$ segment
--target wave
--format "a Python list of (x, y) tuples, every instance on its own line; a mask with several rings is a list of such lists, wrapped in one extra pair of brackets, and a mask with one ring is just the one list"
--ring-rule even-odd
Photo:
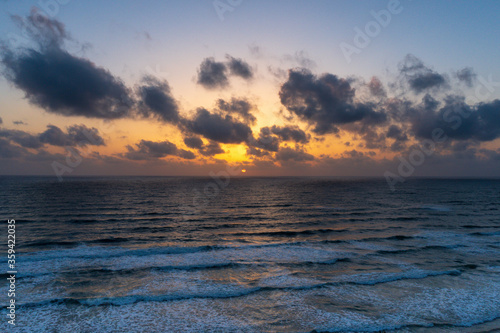
[(471, 233), (468, 235), (477, 236), (496, 236), (500, 235), (500, 231), (495, 231), (497, 232), (477, 232)]
[(419, 208), (429, 210), (443, 212), (449, 212), (453, 210), (451, 208), (447, 206), (435, 205), (424, 205)]
[(255, 286), (247, 286), (221, 285), (217, 291), (209, 290), (207, 293), (202, 290), (189, 293), (174, 293), (163, 295), (129, 295), (113, 297), (81, 298), (73, 298), (69, 297), (57, 298), (36, 302), (23, 303), (18, 305), (20, 307), (38, 307), (53, 304), (77, 304), (91, 307), (96, 306), (104, 306), (108, 305), (119, 306), (143, 302), (163, 302), (180, 300), (185, 299), (198, 299), (202, 298), (215, 299), (241, 297), (256, 293), (263, 292), (294, 290), (312, 290), (331, 286), (354, 285), (374, 285), (388, 283), (401, 280), (420, 279), (444, 275), (456, 276), (461, 274), (461, 270), (433, 271), (415, 270), (411, 271), (398, 273), (388, 273), (376, 274), (370, 273), (341, 277), (338, 280), (329, 282), (321, 282), (304, 279), (305, 284), (299, 285), (292, 285), (298, 281), (302, 282), (295, 278), (290, 285), (290, 275), (278, 277), (278, 284), (273, 285), (268, 282)]
[[(402, 324), (398, 325), (382, 324), (359, 327), (355, 328), (355, 332), (375, 333), (379, 333), (396, 331), (400, 331), (404, 330), (405, 332), (417, 330), (419, 332), (425, 329), (434, 328), (444, 332), (456, 332), (464, 328), (469, 327), (482, 326), (486, 324), (492, 323), (500, 319), (499, 315), (494, 315), (483, 318), (455, 324), (451, 323), (433, 322), (414, 324)], [(311, 330), (311, 333), (347, 332), (354, 332), (351, 324), (347, 331), (344, 329), (335, 328), (331, 330), (323, 328)], [(485, 330), (481, 330), (480, 332), (487, 333), (498, 333), (498, 329), (485, 327)], [(478, 330), (473, 332), (479, 332)]]
[(295, 230), (275, 231), (256, 232), (242, 233), (236, 233), (230, 234), (236, 236), (275, 236), (292, 237), (302, 235), (311, 235), (331, 233), (336, 233), (345, 232), (349, 230), (343, 229), (305, 229), (307, 230), (293, 231)]
[(448, 246), (436, 245), (426, 245), (428, 246), (424, 246), (415, 248), (404, 249), (394, 250), (379, 250), (375, 252), (378, 254), (399, 254), (417, 252), (421, 251), (434, 250), (448, 250), (453, 249), (458, 247), (462, 247), (461, 245), (457, 245), (453, 246), (453, 245)]
[(500, 228), (500, 226), (496, 225), (463, 225), (462, 228), (471, 229), (489, 229), (489, 228), (493, 229)]
[[(245, 244), (242, 242), (238, 245), (211, 245), (189, 246), (166, 246), (134, 249), (121, 246), (99, 246), (99, 244), (120, 244), (127, 243), (130, 239), (121, 237), (111, 237), (86, 241), (52, 241), (44, 240), (23, 244), (24, 247), (45, 248), (49, 248), (39, 251), (26, 253), (22, 260), (30, 261), (45, 260), (56, 258), (70, 258), (93, 259), (132, 256), (142, 257), (158, 255), (170, 255), (217, 251), (224, 251), (269, 248), (314, 246), (320, 246), (324, 244), (333, 244), (350, 243), (354, 245), (358, 245), (367, 242), (384, 242), (388, 241), (393, 242), (407, 241), (419, 239), (425, 239), (428, 237), (419, 234), (415, 235), (394, 234), (380, 237), (368, 237), (356, 239), (339, 239), (309, 240), (290, 242), (281, 242), (262, 244)], [(294, 231), (290, 230), (282, 231), (275, 231), (248, 233), (236, 233), (230, 234), (239, 237), (252, 235), (265, 236), (281, 236), (286, 237), (304, 235), (316, 235), (334, 233), (345, 233), (346, 229), (317, 229), (309, 230)], [(408, 251), (415, 251), (419, 249), (411, 249), (407, 250), (398, 250), (403, 252)], [(389, 251), (386, 253), (394, 253), (394, 251)], [(431, 247), (423, 248), (424, 249), (430, 249)]]

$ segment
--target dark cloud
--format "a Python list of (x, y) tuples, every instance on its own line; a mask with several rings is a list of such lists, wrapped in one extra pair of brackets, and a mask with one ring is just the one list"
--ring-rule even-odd
[(20, 29), (34, 41), (46, 48), (57, 47), (61, 46), (65, 40), (69, 39), (69, 35), (65, 29), (64, 24), (54, 19), (49, 18), (41, 13), (36, 7), (33, 7), (29, 16), (25, 18), (17, 15), (12, 16), (13, 21), (18, 25)]
[(276, 152), (279, 150), (280, 140), (276, 135), (272, 135), (271, 131), (269, 127), (264, 127), (260, 129), (259, 137), (256, 139), (252, 138), (247, 145), (254, 147), (264, 150), (269, 151)]
[(338, 77), (332, 74), (324, 74), (319, 77), (317, 77), (307, 70), (303, 69), (290, 70), (288, 80), (281, 86), (280, 95), (281, 103), (291, 112), (310, 123), (315, 125), (314, 131), (318, 134), (335, 133), (339, 131), (339, 125), (362, 121), (368, 124), (376, 124), (386, 121), (386, 115), (381, 111), (375, 111), (375, 105), (371, 104), (356, 103), (354, 100), (355, 90), (347, 80)]
[(233, 76), (237, 76), (247, 80), (253, 79), (254, 74), (252, 68), (244, 60), (232, 57), (232, 56), (226, 54), (227, 62), (217, 62), (213, 57), (205, 58), (199, 67), (197, 78), (197, 83), (208, 89), (217, 89), (224, 88), (229, 86), (229, 75)]
[(246, 153), (247, 155), (259, 157), (270, 156), (270, 153), (267, 151), (263, 150), (253, 147), (249, 146), (251, 147), (247, 147)]
[(139, 102), (138, 107), (140, 114), (146, 117), (152, 116), (162, 121), (166, 122), (177, 123), (179, 120), (179, 109), (175, 100), (171, 94), (169, 84), (165, 81), (160, 81), (157, 79), (150, 76), (143, 77), (142, 85), (138, 87)]
[(0, 136), (0, 158), (5, 159), (7, 159), (19, 157), (25, 154), (26, 150), (24, 148), (14, 145), (12, 145), (10, 141), (2, 138)]
[(74, 125), (67, 128), (67, 134), (55, 125), (48, 125), (46, 130), (39, 134), (35, 135), (22, 131), (5, 129), (0, 131), (0, 136), (9, 140), (25, 148), (29, 148), (36, 149), (40, 148), (46, 144), (57, 146), (80, 146), (93, 145), (97, 146), (105, 144), (103, 139), (99, 134), (98, 130), (94, 128), (89, 128), (84, 125)]
[(394, 139), (394, 141), (389, 148), (393, 151), (403, 151), (406, 147), (406, 142), (409, 140), (407, 135), (404, 130), (399, 127), (395, 125), (391, 125), (388, 129), (386, 135), (387, 138)]
[(86, 59), (77, 57), (70, 54), (62, 47), (67, 35), (62, 24), (55, 20), (47, 18), (35, 11), (26, 19), (16, 18), (26, 29), (38, 47), (16, 50), (4, 48), (1, 54), (1, 62), (4, 68), (4, 76), (15, 86), (23, 91), (30, 102), (50, 112), (66, 116), (79, 116), (108, 119), (121, 118), (127, 115), (133, 103), (128, 90), (121, 81), (109, 72)]
[(3, 121), (1, 117), (0, 118), (0, 124), (3, 124)]
[(193, 119), (184, 121), (185, 130), (191, 133), (201, 135), (210, 140), (221, 143), (234, 144), (240, 143), (246, 141), (252, 134), (250, 127), (246, 124), (235, 119), (230, 115), (224, 115), (217, 113), (211, 113), (205, 109), (199, 107)]
[(96, 128), (89, 128), (84, 125), (75, 125), (68, 127), (66, 134), (59, 127), (52, 125), (47, 125), (48, 129), (39, 135), (40, 142), (56, 146), (80, 146), (91, 145), (98, 146), (105, 145), (104, 140), (100, 135)]
[[(16, 125), (26, 125), (28, 124), (22, 121), (13, 121), (13, 124)], [(0, 125), (1, 123), (1, 118), (0, 120)]]
[(466, 67), (456, 72), (456, 75), (459, 80), (460, 81), (464, 83), (469, 87), (472, 87), (477, 76), (473, 69), (469, 67)]
[(414, 134), (418, 138), (432, 139), (434, 129), (442, 130), (444, 135), (449, 139), (458, 140), (467, 140), (490, 141), (494, 140), (500, 136), (500, 100), (495, 100), (488, 103), (481, 103), (472, 106), (466, 103), (464, 97), (460, 96), (448, 96), (445, 100), (443, 106), (435, 112), (436, 104), (423, 102), (417, 112), (411, 114), (410, 120)]
[(228, 102), (222, 99), (219, 99), (216, 104), (218, 109), (222, 111), (226, 112), (230, 114), (236, 114), (242, 117), (247, 123), (252, 124), (256, 123), (256, 118), (251, 112), (254, 107), (247, 99), (230, 98), (232, 99)]
[(10, 52), (3, 54), (2, 62), (6, 69), (5, 77), (18, 88), (24, 91), (28, 99), (31, 103), (41, 107), (50, 112), (68, 116), (82, 116), (92, 118), (112, 119), (125, 117), (128, 113), (132, 103), (127, 88), (107, 71), (96, 66), (88, 60), (75, 57), (62, 50), (55, 49), (40, 51), (30, 50), (18, 55)]
[(188, 148), (201, 149), (203, 146), (203, 142), (200, 138), (196, 137), (187, 137), (185, 139), (184, 137), (184, 142)]
[(227, 66), (229, 67), (231, 75), (238, 76), (242, 78), (247, 80), (252, 79), (254, 75), (251, 67), (244, 60), (235, 58), (228, 55), (227, 56), (226, 56), (228, 60)]
[(401, 141), (406, 141), (409, 139), (408, 138), (405, 132), (399, 127), (395, 125), (391, 125), (388, 129), (386, 136), (389, 138), (396, 139), (394, 140)]
[(182, 149), (178, 149), (174, 143), (168, 141), (156, 142), (145, 140), (141, 140), (137, 145), (136, 143), (137, 149), (131, 146), (127, 146), (128, 152), (121, 155), (127, 159), (134, 160), (149, 160), (162, 158), (168, 156), (177, 156), (186, 159), (192, 159), (196, 157), (192, 152)]
[(72, 141), (74, 145), (89, 145), (100, 146), (105, 145), (104, 139), (100, 135), (98, 130), (94, 127), (90, 128), (82, 124), (78, 125), (73, 125), (68, 127), (67, 130), (68, 136)]
[(430, 88), (438, 87), (443, 86), (446, 82), (445, 78), (441, 75), (437, 73), (423, 73), (417, 75), (413, 77), (408, 80), (410, 86), (415, 92), (419, 93)]
[(271, 127), (261, 127), (258, 138), (251, 138), (247, 143), (249, 147), (246, 154), (257, 156), (264, 156), (264, 151), (273, 152), (279, 152), (281, 141), (292, 141), (304, 144), (309, 142), (309, 137), (306, 133), (296, 126), (284, 126), (282, 127), (274, 125)]
[(386, 92), (384, 88), (382, 83), (377, 77), (373, 76), (368, 84), (368, 89), (369, 87), (370, 92), (373, 96), (380, 97), (386, 97)]
[(276, 159), (279, 161), (285, 162), (290, 161), (301, 162), (306, 161), (310, 161), (314, 160), (314, 156), (300, 149), (295, 149), (288, 147), (282, 147), (276, 155)]
[(57, 146), (70, 146), (72, 141), (67, 134), (62, 131), (59, 127), (52, 125), (47, 125), (48, 129), (39, 135), (39, 138), (41, 142)]
[(225, 152), (221, 147), (219, 143), (211, 141), (208, 145), (205, 145), (201, 139), (197, 137), (187, 137), (185, 138), (184, 139), (184, 143), (190, 148), (196, 149), (200, 152), (199, 153), (205, 156), (213, 156), (213, 155), (225, 153)]
[(207, 156), (212, 156), (225, 153), (225, 152), (221, 147), (219, 143), (215, 142), (210, 142), (209, 144), (205, 146), (201, 149), (199, 151), (202, 155)]
[(400, 65), (400, 72), (412, 90), (416, 93), (420, 93), (432, 89), (440, 89), (448, 86), (447, 80), (445, 76), (438, 73), (425, 66), (422, 61), (413, 55), (408, 54)]
[(29, 148), (36, 149), (42, 147), (44, 143), (40, 141), (39, 137), (23, 131), (16, 130), (0, 129), (0, 138), (4, 138), (21, 146), (25, 148)]
[(196, 155), (192, 152), (187, 150), (181, 149), (179, 149), (177, 153), (177, 157), (178, 156), (184, 159), (195, 159), (196, 157)]
[(281, 140), (286, 141), (293, 141), (299, 143), (305, 144), (309, 142), (309, 136), (302, 130), (297, 126), (285, 126), (281, 127), (279, 126), (273, 125), (270, 130), (274, 134), (278, 136)]
[(227, 68), (225, 64), (221, 62), (217, 62), (212, 58), (206, 58), (202, 62), (198, 71), (198, 76), (197, 83), (208, 89), (214, 89), (228, 87), (229, 83), (227, 75)]

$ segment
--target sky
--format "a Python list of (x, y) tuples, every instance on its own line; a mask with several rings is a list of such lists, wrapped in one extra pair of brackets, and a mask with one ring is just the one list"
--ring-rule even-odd
[(53, 0), (27, 1), (0, 0), (0, 175), (52, 175), (59, 178), (80, 175), (166, 175), (207, 176), (224, 172), (244, 176), (358, 176), (385, 177), (390, 185), (405, 181), (409, 177), (500, 177), (500, 45), (495, 35), (500, 31), (500, 3), (496, 1), (335, 1), (251, 0), (107, 1)]

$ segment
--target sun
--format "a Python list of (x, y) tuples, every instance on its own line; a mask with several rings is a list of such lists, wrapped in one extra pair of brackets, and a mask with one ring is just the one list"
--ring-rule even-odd
[(241, 171), (242, 173), (246, 173), (247, 170), (246, 169), (242, 169)]

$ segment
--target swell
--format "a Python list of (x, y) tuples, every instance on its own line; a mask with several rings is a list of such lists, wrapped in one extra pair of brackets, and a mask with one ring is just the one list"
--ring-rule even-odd
[(312, 290), (332, 286), (355, 285), (374, 285), (388, 283), (400, 280), (424, 279), (428, 277), (440, 276), (444, 275), (455, 276), (462, 274), (457, 270), (450, 270), (448, 271), (439, 271), (411, 272), (396, 274), (392, 276), (381, 277), (377, 279), (356, 281), (349, 280), (345, 281), (325, 282), (302, 286), (278, 286), (272, 287), (266, 286), (244, 287), (239, 290), (215, 292), (203, 294), (190, 294), (186, 295), (182, 294), (158, 295), (149, 296), (143, 295), (97, 298), (82, 298), (80, 299), (68, 297), (51, 299), (43, 301), (20, 304), (17, 306), (26, 308), (39, 307), (54, 304), (62, 304), (66, 305), (73, 304), (81, 305), (90, 307), (99, 306), (119, 306), (132, 304), (142, 302), (164, 302), (188, 299), (217, 299), (241, 297), (256, 293), (265, 292), (295, 290)]
[[(405, 329), (422, 331), (420, 330), (423, 329), (434, 328), (443, 330), (444, 329), (452, 329), (457, 332), (462, 328), (478, 326), (491, 323), (500, 319), (500, 316), (490, 316), (482, 319), (470, 321), (465, 323), (457, 323), (457, 324), (437, 322), (431, 322), (424, 324), (381, 325), (375, 327), (365, 328), (361, 330), (357, 330), (355, 331), (369, 332), (380, 333), (392, 331), (399, 331)], [(488, 333), (496, 333), (500, 331), (496, 328), (489, 330), (482, 330), (479, 332)], [(328, 333), (332, 332), (332, 331), (320, 329), (321, 330), (314, 330), (310, 333)], [(333, 331), (339, 331), (338, 330), (337, 326)]]
[[(128, 242), (129, 238), (113, 237), (87, 241), (40, 241), (23, 244), (24, 247), (56, 248), (35, 252), (23, 258), (25, 261), (36, 261), (40, 256), (40, 260), (46, 260), (55, 257), (60, 258), (62, 254), (57, 249), (57, 247), (67, 247), (69, 252), (74, 251), (74, 253), (64, 253), (64, 258), (79, 258), (88, 259), (107, 258), (127, 256), (137, 256), (141, 257), (155, 255), (169, 255), (193, 253), (216, 251), (226, 251), (265, 248), (275, 248), (295, 246), (313, 246), (325, 244), (336, 244), (356, 242), (383, 242), (387, 241), (396, 242), (406, 241), (420, 239), (425, 239), (425, 237), (416, 235), (401, 235), (397, 234), (380, 237), (369, 237), (354, 239), (329, 239), (313, 241), (303, 241), (263, 244), (251, 244), (238, 246), (222, 245), (205, 245), (190, 247), (155, 247), (144, 249), (128, 249), (124, 247), (95, 247), (91, 244), (119, 244)], [(266, 232), (258, 233), (239, 233), (230, 235), (277, 235), (286, 236), (307, 234), (337, 233), (341, 233), (345, 230), (325, 229), (319, 229), (315, 230)], [(434, 245), (394, 251), (379, 251), (379, 254), (393, 254), (433, 249), (448, 249), (453, 247)]]

